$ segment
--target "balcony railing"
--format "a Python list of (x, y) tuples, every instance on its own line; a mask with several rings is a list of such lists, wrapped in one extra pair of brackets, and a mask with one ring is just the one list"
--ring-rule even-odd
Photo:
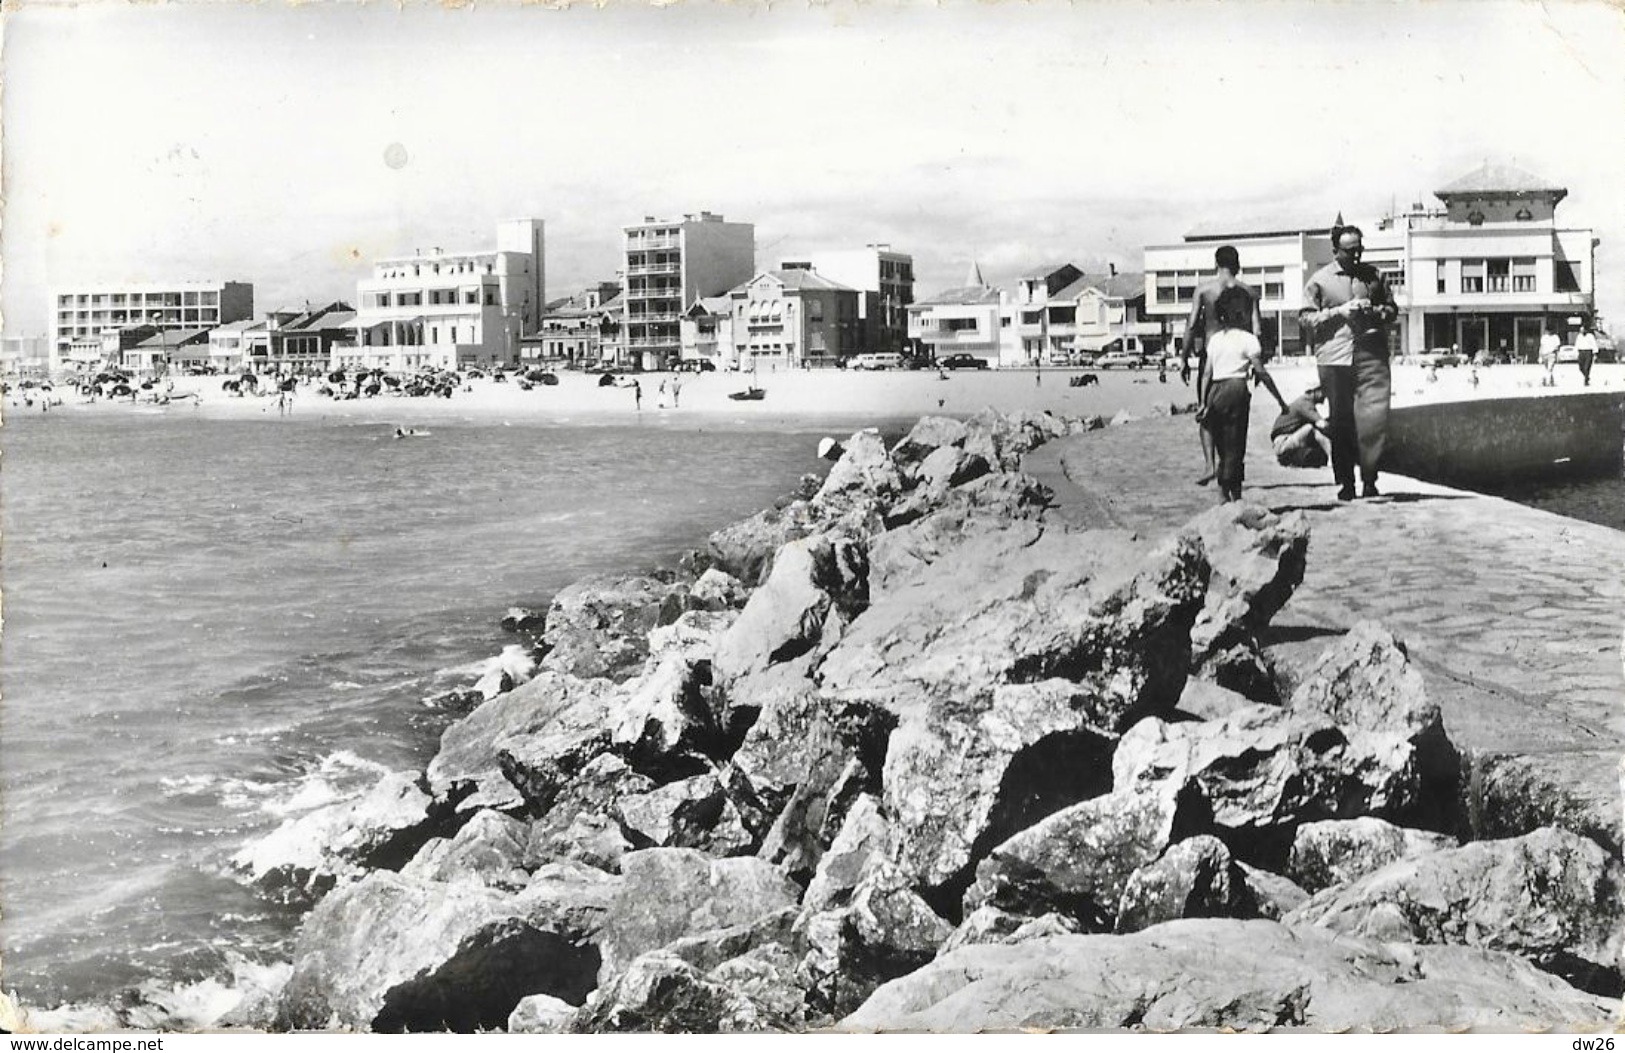
[(634, 348), (669, 348), (676, 349), (680, 343), (677, 337), (668, 338), (648, 337), (634, 337), (626, 341), (627, 346)]
[(673, 323), (679, 321), (679, 314), (675, 312), (646, 312), (644, 313), (629, 313), (626, 320), (629, 324), (650, 323)]
[(627, 237), (627, 248), (634, 251), (643, 250), (653, 250), (674, 248), (678, 247), (678, 239), (673, 235), (653, 236), (645, 236), (633, 233)]
[(626, 273), (630, 276), (675, 274), (680, 273), (681, 267), (680, 260), (667, 263), (649, 264), (628, 267)]

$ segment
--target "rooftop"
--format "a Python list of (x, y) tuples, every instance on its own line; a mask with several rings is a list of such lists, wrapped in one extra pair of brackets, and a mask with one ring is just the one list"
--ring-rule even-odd
[(1494, 194), (1521, 195), (1555, 195), (1558, 200), (1567, 195), (1567, 190), (1543, 178), (1511, 165), (1486, 163), (1479, 168), (1435, 191), (1435, 195), (1443, 199), (1455, 196)]

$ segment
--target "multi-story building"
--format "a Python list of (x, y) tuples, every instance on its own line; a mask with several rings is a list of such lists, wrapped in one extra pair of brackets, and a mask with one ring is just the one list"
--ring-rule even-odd
[(545, 304), (545, 259), (542, 220), (524, 219), (499, 223), (495, 251), (448, 252), (437, 248), (425, 253), (375, 261), (372, 277), (357, 282), (356, 349), (353, 355), (362, 365), (398, 371), (430, 367), (453, 369), (478, 365), (492, 367), (517, 364), (521, 335), (536, 328)]
[(803, 260), (782, 262), (781, 269), (811, 269), (828, 279), (860, 292), (859, 313), (861, 332), (857, 352), (904, 353), (908, 346), (908, 306), (914, 302), (913, 259), (911, 255), (893, 251), (888, 244), (872, 243), (861, 249), (823, 251), (810, 254)]
[(681, 222), (664, 222), (648, 216), (642, 223), (623, 228), (625, 283), (622, 337), (625, 352), (616, 364), (624, 368), (663, 369), (674, 363), (680, 355), (680, 317), (698, 298), (723, 294), (750, 280), (755, 272), (754, 224), (725, 221), (722, 215), (702, 212), (685, 216)]
[(1074, 264), (1043, 265), (1022, 276), (1006, 297), (1008, 322), (1002, 323), (1001, 364), (1036, 366), (1048, 363), (1065, 363), (1069, 358), (1076, 334), (1075, 323), (1076, 297), (1082, 288), (1076, 284), (1085, 276)]
[(1086, 275), (1056, 297), (1072, 306), (1074, 318), (1073, 351), (1080, 353), (1091, 353), (1113, 348), (1135, 346), (1146, 354), (1160, 354), (1165, 348), (1160, 324), (1145, 317), (1145, 278), (1141, 272), (1117, 272), (1114, 268), (1104, 275)]
[(964, 285), (945, 290), (912, 304), (907, 308), (908, 332), (911, 348), (916, 354), (935, 359), (958, 353), (971, 354), (993, 365), (1001, 364), (1002, 329), (1010, 323), (1004, 309), (1004, 297), (999, 290), (986, 283), (977, 265), (972, 262)]
[(50, 370), (52, 344), (47, 336), (16, 336), (0, 339), (0, 374), (11, 376), (42, 376)]
[(612, 282), (600, 282), (573, 295), (548, 304), (537, 331), (525, 335), (521, 342), (520, 363), (527, 365), (560, 365), (568, 367), (595, 366), (605, 361), (606, 339), (618, 330), (621, 305), (619, 284)]
[(724, 295), (713, 297), (700, 297), (685, 311), (680, 321), (681, 358), (683, 362), (709, 361), (720, 369), (739, 369), (733, 337), (733, 306), (731, 296)]
[(758, 372), (780, 368), (829, 367), (856, 353), (860, 329), (858, 314), (859, 292), (806, 269), (767, 271), (730, 292), (732, 322), (733, 358), (726, 366)]
[[(1594, 230), (1559, 225), (1554, 214), (1567, 189), (1516, 168), (1487, 164), (1435, 192), (1443, 207), (1429, 209), (1419, 202), (1400, 213), (1364, 223), (1365, 260), (1385, 275), (1400, 309), (1400, 322), (1390, 332), (1391, 349), (1399, 355), (1452, 346), (1467, 354), (1534, 359), (1542, 331), (1549, 327), (1569, 343), (1582, 324), (1594, 318)], [(1232, 243), (1240, 253), (1243, 279), (1260, 291), (1266, 342), (1289, 354), (1308, 350), (1297, 323), (1304, 287), (1314, 271), (1331, 260), (1330, 223), (1279, 224), (1198, 228), (1178, 244), (1145, 248), (1147, 315), (1181, 338), (1196, 285), (1213, 272), (1213, 251), (1219, 244)]]
[(52, 345), (57, 368), (94, 369), (103, 364), (101, 334), (127, 326), (148, 325), (167, 330), (206, 329), (253, 316), (253, 287), (250, 282), (192, 281), (186, 282), (107, 284), (57, 292), (54, 299)]

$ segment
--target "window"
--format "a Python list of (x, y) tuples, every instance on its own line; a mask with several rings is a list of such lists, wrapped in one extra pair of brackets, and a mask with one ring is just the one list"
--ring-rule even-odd
[(1486, 261), (1481, 260), (1462, 260), (1462, 285), (1461, 290), (1463, 294), (1484, 293)]
[(464, 304), (474, 305), (478, 303), (477, 294), (477, 290), (471, 289), (465, 291), (464, 296)]
[(1446, 265), (1444, 260), (1438, 260), (1436, 263), (1436, 294), (1444, 294), (1446, 291)]
[(484, 306), (495, 306), (496, 302), (495, 292), (492, 288), (485, 291)]
[(1554, 258), (1554, 291), (1559, 292), (1580, 292), (1580, 285), (1572, 264), (1566, 260)]
[(1518, 258), (1512, 260), (1511, 287), (1514, 292), (1535, 292), (1537, 287), (1536, 280), (1535, 260), (1531, 258)]
[(816, 322), (822, 322), (824, 316), (823, 307), (823, 303), (820, 299), (812, 298), (807, 301), (807, 316), (809, 321)]
[(978, 330), (977, 319), (973, 318), (946, 318), (941, 320), (940, 327), (942, 331), (955, 333), (962, 332), (974, 332)]
[(1487, 260), (1487, 283), (1488, 291), (1494, 293), (1504, 293), (1510, 291), (1510, 259), (1501, 258)]
[(1035, 325), (1040, 324), (1042, 311), (1033, 310), (1035, 311), (1023, 311), (1021, 314), (1021, 323), (1024, 325)]

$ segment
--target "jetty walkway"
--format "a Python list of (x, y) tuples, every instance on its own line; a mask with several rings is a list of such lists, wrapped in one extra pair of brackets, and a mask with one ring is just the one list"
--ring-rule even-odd
[[(1339, 503), (1330, 470), (1284, 469), (1275, 463), (1266, 434), (1276, 407), (1255, 402), (1243, 499), (1283, 513), (1302, 509), (1311, 523), (1306, 579), (1274, 621), (1265, 650), (1286, 678), (1357, 621), (1374, 619), (1405, 642), (1465, 759), (1463, 795), (1476, 833), (1482, 837), (1512, 836), (1548, 823), (1587, 833), (1618, 852), (1622, 847), (1621, 757), (1625, 752), (1625, 680), (1622, 676), (1622, 630), (1625, 626), (1625, 533), (1493, 498), (1385, 473), (1380, 498)], [(1081, 526), (1111, 526), (1157, 535), (1217, 502), (1216, 489), (1193, 485), (1202, 462), (1192, 417), (1149, 417), (1054, 442), (1030, 455), (1025, 469), (1056, 490), (1056, 514)]]

